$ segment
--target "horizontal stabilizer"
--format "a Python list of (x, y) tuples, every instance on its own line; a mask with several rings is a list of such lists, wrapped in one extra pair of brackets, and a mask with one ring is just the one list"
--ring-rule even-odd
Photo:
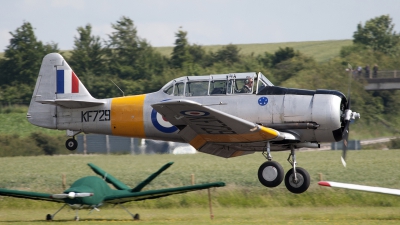
[(130, 190), (130, 187), (129, 187), (122, 182), (117, 179), (110, 174), (107, 173), (103, 170), (95, 165), (91, 163), (88, 163), (88, 165), (95, 173), (99, 175), (107, 182), (113, 185), (116, 189), (121, 190)]
[(151, 175), (145, 180), (141, 182), (141, 183), (131, 190), (131, 192), (138, 192), (140, 191), (153, 180), (158, 176), (164, 171), (170, 167), (173, 163), (174, 162), (169, 162), (162, 167), (156, 172)]
[(95, 99), (91, 100), (84, 100), (66, 99), (57, 99), (53, 100), (43, 100), (35, 101), (44, 104), (48, 104), (61, 106), (67, 108), (83, 108), (97, 106), (105, 104), (103, 101)]

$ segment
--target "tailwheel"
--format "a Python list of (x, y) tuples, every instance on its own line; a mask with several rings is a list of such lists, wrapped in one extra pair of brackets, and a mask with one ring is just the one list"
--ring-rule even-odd
[(295, 170), (293, 168), (288, 171), (285, 176), (285, 185), (288, 190), (293, 193), (298, 194), (302, 193), (306, 191), (310, 185), (310, 176), (308, 172), (304, 169), (300, 167), (295, 167), (296, 173), (292, 172)]
[(77, 141), (73, 138), (71, 138), (67, 140), (65, 144), (67, 149), (71, 151), (76, 150), (78, 145)]
[(274, 161), (267, 161), (261, 165), (258, 171), (258, 176), (260, 183), (267, 187), (271, 187), (270, 188), (278, 186), (282, 181), (284, 176), (284, 171), (281, 165), (278, 163)]

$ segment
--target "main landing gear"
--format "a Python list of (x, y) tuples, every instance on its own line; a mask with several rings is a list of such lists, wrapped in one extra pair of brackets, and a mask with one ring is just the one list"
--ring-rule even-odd
[[(291, 152), (288, 158), (288, 162), (292, 165), (292, 169), (287, 172), (285, 176), (285, 186), (290, 192), (298, 194), (306, 191), (310, 185), (310, 177), (307, 171), (300, 167), (296, 167), (295, 149), (293, 145), (291, 145)], [(262, 164), (258, 171), (258, 176), (259, 180), (264, 186), (272, 188), (277, 186), (283, 181), (283, 177), (284, 171), (282, 167), (278, 162), (272, 161), (272, 157), (270, 153), (270, 144), (268, 141), (267, 146), (267, 153), (262, 152), (268, 161)]]

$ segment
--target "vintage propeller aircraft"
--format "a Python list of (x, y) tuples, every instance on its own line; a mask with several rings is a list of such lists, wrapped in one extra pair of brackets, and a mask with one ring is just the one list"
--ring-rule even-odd
[[(171, 166), (174, 163), (172, 162), (166, 164), (135, 187), (131, 188), (111, 175), (95, 165), (91, 163), (87, 164), (94, 172), (102, 177), (92, 176), (83, 177), (74, 182), (69, 189), (60, 194), (53, 194), (33, 192), (23, 191), (4, 189), (0, 189), (0, 196), (7, 196), (37, 200), (52, 201), (52, 202), (65, 203), (60, 209), (53, 214), (47, 214), (46, 220), (53, 220), (56, 214), (63, 209), (67, 205), (76, 210), (75, 220), (79, 220), (78, 210), (83, 209), (98, 210), (98, 208), (104, 204), (112, 204), (121, 206), (124, 209), (132, 216), (134, 220), (139, 219), (139, 215), (130, 213), (122, 204), (128, 202), (135, 201), (139, 201), (164, 197), (171, 195), (211, 188), (212, 187), (221, 187), (225, 186), (225, 183), (221, 182), (210, 183), (164, 189), (142, 191), (142, 189), (163, 172)], [(111, 189), (107, 183), (112, 185), (118, 190)]]
[(114, 135), (190, 143), (198, 151), (226, 158), (235, 157), (261, 151), (267, 160), (260, 167), (258, 173), (259, 182), (268, 187), (277, 187), (284, 179), (284, 170), (280, 164), (272, 160), (271, 151), (291, 150), (288, 160), (292, 167), (285, 175), (285, 184), (288, 190), (294, 193), (301, 193), (307, 190), (310, 184), (310, 177), (306, 170), (296, 166), (295, 149), (304, 147), (311, 148), (319, 148), (319, 142), (333, 142), (345, 139), (346, 147), (350, 121), (360, 116), (350, 109), (350, 102), (341, 92), (332, 90), (307, 90), (286, 88), (274, 86), (263, 74), (254, 72), (244, 73), (180, 77), (169, 82), (157, 92), (147, 94), (106, 99), (93, 98), (62, 56), (52, 52), (44, 57), (27, 115), (28, 120), (33, 124), (45, 128), (65, 130), (70, 138), (66, 142), (66, 147), (71, 150), (77, 149), (77, 142), (74, 138), (79, 132)]

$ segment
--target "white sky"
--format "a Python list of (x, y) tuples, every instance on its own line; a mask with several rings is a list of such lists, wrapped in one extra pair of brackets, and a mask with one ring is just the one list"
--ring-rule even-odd
[(57, 43), (61, 50), (73, 49), (74, 37), (78, 35), (76, 29), (89, 23), (93, 26), (93, 35), (98, 35), (104, 39), (108, 39), (107, 34), (112, 33), (111, 23), (115, 23), (123, 16), (127, 16), (133, 20), (141, 38), (145, 38), (154, 46), (173, 46), (175, 39), (175, 34), (181, 25), (188, 34), (189, 42), (203, 45), (287, 42), (352, 39), (353, 32), (356, 30), (357, 24), (378, 16), (389, 14), (393, 21), (396, 31), (400, 32), (400, 0), (321, 0), (210, 0), (11, 0), (0, 0), (1, 9), (0, 18), (0, 52), (4, 51), (11, 37), (9, 32), (13, 32), (26, 21), (31, 23), (34, 28), (38, 40), (48, 43), (52, 41)]

